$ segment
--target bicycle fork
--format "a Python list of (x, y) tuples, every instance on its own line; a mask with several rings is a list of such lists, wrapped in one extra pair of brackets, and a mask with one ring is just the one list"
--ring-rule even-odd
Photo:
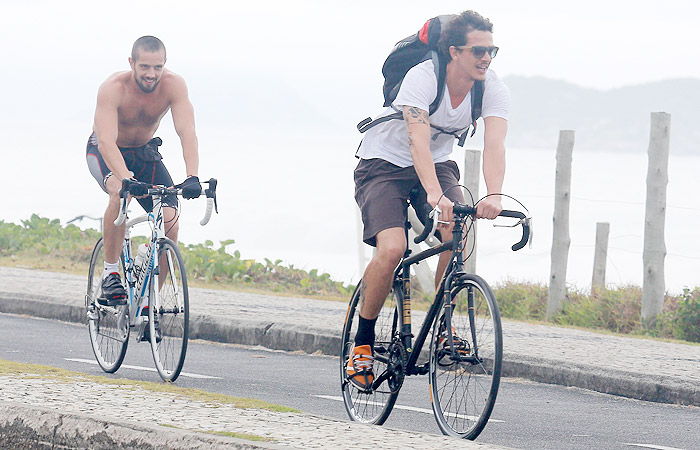
[(470, 326), (471, 350), (470, 355), (460, 355), (455, 344), (454, 333), (452, 325), (452, 321), (455, 304), (453, 302), (452, 290), (445, 290), (444, 301), (444, 324), (447, 337), (447, 343), (450, 350), (450, 360), (458, 363), (463, 362), (473, 364), (479, 364), (482, 362), (478, 355), (478, 350), (476, 332), (476, 323), (475, 310), (474, 287), (470, 285), (466, 287), (467, 293), (467, 299), (468, 317)]

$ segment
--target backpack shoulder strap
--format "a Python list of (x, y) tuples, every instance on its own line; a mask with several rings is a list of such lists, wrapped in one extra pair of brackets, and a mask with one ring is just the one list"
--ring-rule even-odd
[(437, 93), (436, 97), (430, 105), (429, 108), (429, 115), (432, 115), (437, 109), (444, 95), (446, 79), (446, 63), (443, 62), (436, 51), (433, 49), (430, 53), (430, 59), (432, 59), (437, 82)]
[[(472, 122), (465, 132), (458, 138), (458, 145), (463, 148), (467, 137), (471, 137), (475, 134), (477, 127), (477, 119), (481, 117), (484, 89), (484, 81), (476, 80), (471, 91), (471, 112)], [(469, 134), (470, 129), (471, 129), (471, 133)]]
[(472, 114), (471, 115), (474, 123), (481, 115), (484, 90), (484, 81), (480, 80), (476, 80), (472, 88), (471, 105)]

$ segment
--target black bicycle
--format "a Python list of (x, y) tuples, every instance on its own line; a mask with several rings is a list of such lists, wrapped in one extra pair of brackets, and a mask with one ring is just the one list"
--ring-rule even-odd
[[(494, 406), (500, 382), (503, 343), (499, 310), (493, 291), (482, 277), (465, 272), (463, 254), (466, 236), (476, 216), (476, 207), (454, 204), (454, 216), (453, 239), (412, 256), (409, 249), (395, 271), (392, 291), (376, 322), (376, 340), (374, 346), (374, 381), (370, 389), (363, 389), (348, 380), (346, 370), (358, 325), (361, 280), (352, 295), (344, 324), (340, 357), (340, 381), (345, 406), (351, 420), (382, 425), (391, 413), (406, 375), (428, 374), (432, 407), (438, 426), (444, 434), (473, 440), (479, 435), (488, 421)], [(411, 291), (410, 266), (447, 250), (453, 253), (444, 276), (415, 341), (411, 329)], [(519, 219), (513, 226), (522, 225), (522, 239), (511, 248), (515, 251), (523, 248), (531, 237), (530, 219), (521, 212), (504, 210), (499, 216)], [(415, 238), (416, 243), (421, 242), (436, 230), (430, 218), (421, 235)], [(428, 355), (421, 352), (426, 340), (430, 341)]]

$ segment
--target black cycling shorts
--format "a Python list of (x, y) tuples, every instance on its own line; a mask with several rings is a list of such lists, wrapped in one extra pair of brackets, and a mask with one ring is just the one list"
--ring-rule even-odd
[[(120, 148), (121, 153), (128, 170), (132, 172), (136, 180), (147, 183), (168, 186), (173, 186), (174, 184), (168, 170), (162, 162), (162, 156), (157, 149), (162, 143), (161, 138), (155, 137), (142, 147), (130, 148)], [(89, 170), (104, 192), (107, 192), (105, 183), (107, 178), (112, 174), (98, 150), (97, 137), (93, 132), (88, 141), (86, 155), (87, 162)], [(153, 211), (153, 204), (151, 196), (136, 199), (147, 212)], [(162, 205), (177, 208), (178, 204), (177, 196), (171, 195), (162, 198)]]

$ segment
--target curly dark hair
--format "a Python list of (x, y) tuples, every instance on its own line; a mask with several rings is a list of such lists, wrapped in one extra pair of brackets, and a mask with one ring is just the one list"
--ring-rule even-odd
[(131, 57), (134, 62), (137, 58), (139, 50), (144, 50), (148, 52), (157, 52), (161, 50), (166, 53), (165, 47), (162, 41), (156, 37), (152, 36), (142, 36), (135, 41), (132, 48)]
[(441, 36), (438, 42), (438, 50), (441, 57), (446, 58), (446, 61), (450, 61), (449, 47), (453, 46), (462, 46), (467, 44), (466, 37), (469, 32), (476, 30), (493, 32), (493, 26), (492, 22), (475, 11), (467, 10), (449, 20), (441, 32)]

